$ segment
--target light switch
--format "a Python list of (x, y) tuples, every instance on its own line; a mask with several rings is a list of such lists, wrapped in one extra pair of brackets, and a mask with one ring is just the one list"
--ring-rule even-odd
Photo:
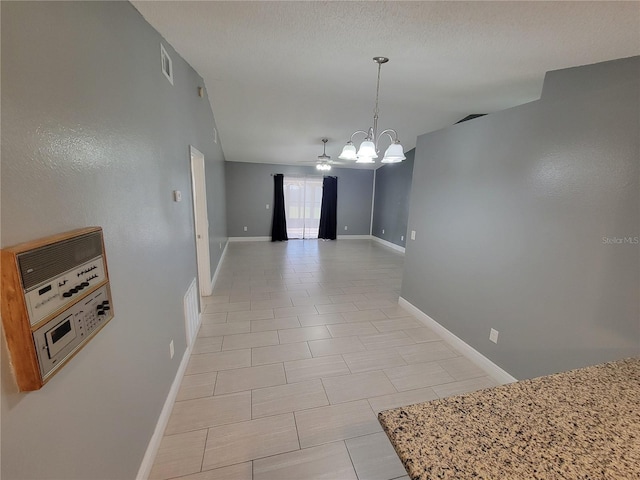
[(266, 209), (269, 210), (270, 206), (269, 204), (266, 204)]
[(182, 200), (182, 196), (181, 191), (177, 190), (174, 190), (173, 193), (174, 200), (175, 202), (179, 202)]
[(415, 240), (416, 238), (416, 231), (412, 230), (411, 233), (411, 240)]
[(498, 342), (499, 331), (495, 330), (496, 329), (491, 328), (489, 337), (490, 341), (497, 344)]

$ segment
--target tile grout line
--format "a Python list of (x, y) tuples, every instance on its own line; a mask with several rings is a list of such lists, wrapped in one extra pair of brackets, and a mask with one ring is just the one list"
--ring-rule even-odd
[(296, 433), (298, 444), (298, 451), (302, 449), (299, 430), (297, 424), (297, 419), (295, 413), (296, 412), (291, 412), (292, 416), (293, 416)]
[(200, 467), (200, 472), (204, 471), (203, 470), (204, 463), (204, 459), (206, 452), (206, 448), (208, 440), (209, 432), (210, 431), (208, 427), (207, 429), (207, 433), (205, 437), (205, 442), (203, 450), (201, 462)]
[(358, 475), (358, 473), (355, 467), (355, 463), (354, 462), (350, 451), (346, 442), (346, 440), (344, 440), (342, 441), (349, 457), (352, 467), (357, 479), (359, 480), (360, 478)]

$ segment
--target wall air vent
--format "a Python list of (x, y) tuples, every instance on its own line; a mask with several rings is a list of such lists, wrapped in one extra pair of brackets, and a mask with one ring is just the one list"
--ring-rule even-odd
[(161, 60), (162, 72), (173, 86), (173, 74), (172, 61), (167, 52), (161, 43)]

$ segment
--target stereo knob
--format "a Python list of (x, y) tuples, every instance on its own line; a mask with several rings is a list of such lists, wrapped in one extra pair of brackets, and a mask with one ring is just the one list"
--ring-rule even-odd
[(105, 315), (105, 312), (102, 310), (98, 310), (97, 314), (100, 316)]
[(72, 293), (71, 291), (68, 291), (63, 293), (63, 297), (67, 298), (70, 297), (71, 297)]
[(81, 285), (84, 287), (88, 287), (90, 285), (89, 282), (83, 282)]
[(84, 289), (84, 285), (83, 284), (79, 284), (74, 288), (79, 291), (83, 289)]
[(78, 289), (74, 287), (75, 288), (73, 288), (68, 291), (72, 294), (74, 294), (78, 292)]

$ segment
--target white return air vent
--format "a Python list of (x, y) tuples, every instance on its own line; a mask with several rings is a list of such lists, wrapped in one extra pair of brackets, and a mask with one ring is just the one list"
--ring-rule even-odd
[(186, 335), (187, 346), (191, 346), (195, 340), (200, 326), (200, 318), (198, 300), (198, 293), (196, 279), (194, 278), (185, 295), (183, 300), (185, 321)]
[(172, 61), (167, 52), (161, 43), (161, 60), (162, 72), (173, 86), (173, 74)]

